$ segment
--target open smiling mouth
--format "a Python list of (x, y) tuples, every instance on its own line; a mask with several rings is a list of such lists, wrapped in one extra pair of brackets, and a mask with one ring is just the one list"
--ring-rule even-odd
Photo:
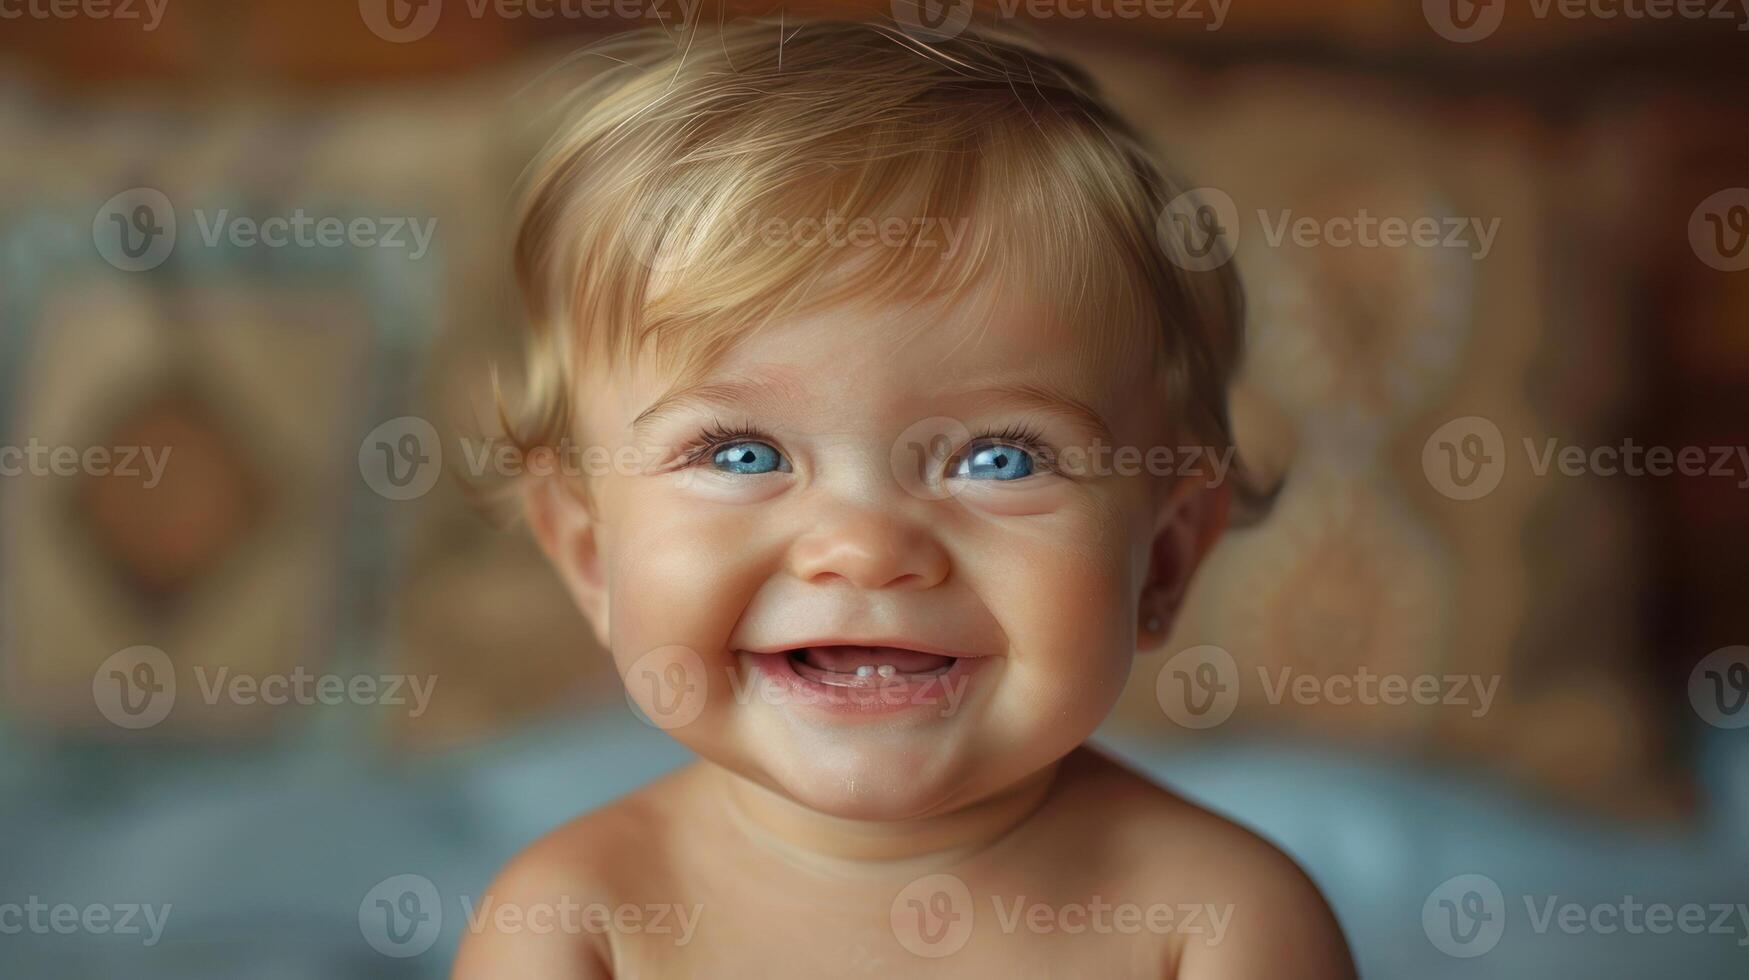
[(834, 645), (803, 647), (787, 651), (784, 655), (798, 675), (817, 683), (843, 688), (864, 688), (896, 683), (919, 682), (944, 675), (952, 668), (958, 658), (893, 647), (875, 646)]
[(953, 708), (965, 697), (966, 686), (985, 663), (999, 658), (940, 654), (893, 646), (830, 643), (772, 650), (768, 652), (739, 651), (775, 692), (785, 692), (773, 704), (800, 705), (859, 714), (880, 713), (925, 707)]

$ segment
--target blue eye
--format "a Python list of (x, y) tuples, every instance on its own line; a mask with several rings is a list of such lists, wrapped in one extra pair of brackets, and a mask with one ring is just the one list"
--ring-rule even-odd
[(1029, 450), (1007, 443), (986, 442), (973, 444), (973, 448), (962, 457), (953, 475), (973, 479), (1006, 481), (1019, 479), (1032, 475), (1035, 463)]
[(720, 470), (732, 473), (754, 475), (787, 470), (787, 461), (775, 448), (764, 442), (742, 440), (725, 444), (716, 450), (713, 456), (713, 464)]

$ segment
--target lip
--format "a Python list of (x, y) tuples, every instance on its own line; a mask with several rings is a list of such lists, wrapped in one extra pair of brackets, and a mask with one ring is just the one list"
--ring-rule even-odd
[[(965, 704), (969, 684), (992, 657), (961, 655), (913, 644), (861, 640), (839, 644), (807, 643), (768, 650), (743, 649), (736, 651), (777, 697), (769, 703), (822, 713), (832, 717), (887, 716), (903, 713), (931, 713), (945, 717)], [(796, 671), (788, 652), (801, 647), (828, 645), (889, 646), (956, 658), (944, 672), (921, 675), (902, 675), (872, 679), (859, 687), (823, 683)]]
[(890, 637), (862, 637), (858, 638), (838, 637), (809, 639), (777, 645), (737, 648), (742, 652), (766, 655), (782, 653), (808, 647), (848, 646), (888, 647), (953, 658), (957, 660), (977, 659), (987, 655), (983, 654), (918, 643), (908, 638)]

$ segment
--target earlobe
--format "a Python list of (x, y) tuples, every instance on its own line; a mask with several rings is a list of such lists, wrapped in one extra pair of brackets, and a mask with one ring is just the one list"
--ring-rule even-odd
[(1151, 653), (1164, 645), (1190, 586), (1193, 574), (1226, 527), (1230, 510), (1231, 490), (1225, 483), (1213, 486), (1187, 481), (1176, 486), (1162, 507), (1149, 548), (1148, 573), (1139, 599), (1138, 650)]
[(560, 476), (528, 476), (522, 491), (523, 510), (532, 535), (558, 573), (604, 649), (608, 643), (607, 593), (596, 523), (588, 503), (576, 488)]

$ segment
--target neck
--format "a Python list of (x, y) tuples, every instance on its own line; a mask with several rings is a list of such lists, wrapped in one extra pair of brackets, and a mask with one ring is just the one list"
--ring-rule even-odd
[(1054, 762), (1025, 780), (992, 796), (951, 811), (900, 820), (861, 820), (820, 813), (764, 786), (721, 767), (707, 763), (731, 820), (753, 841), (804, 867), (845, 873), (888, 873), (918, 866), (938, 867), (960, 861), (989, 847), (1020, 826), (1042, 806), (1049, 794), (1060, 763)]

